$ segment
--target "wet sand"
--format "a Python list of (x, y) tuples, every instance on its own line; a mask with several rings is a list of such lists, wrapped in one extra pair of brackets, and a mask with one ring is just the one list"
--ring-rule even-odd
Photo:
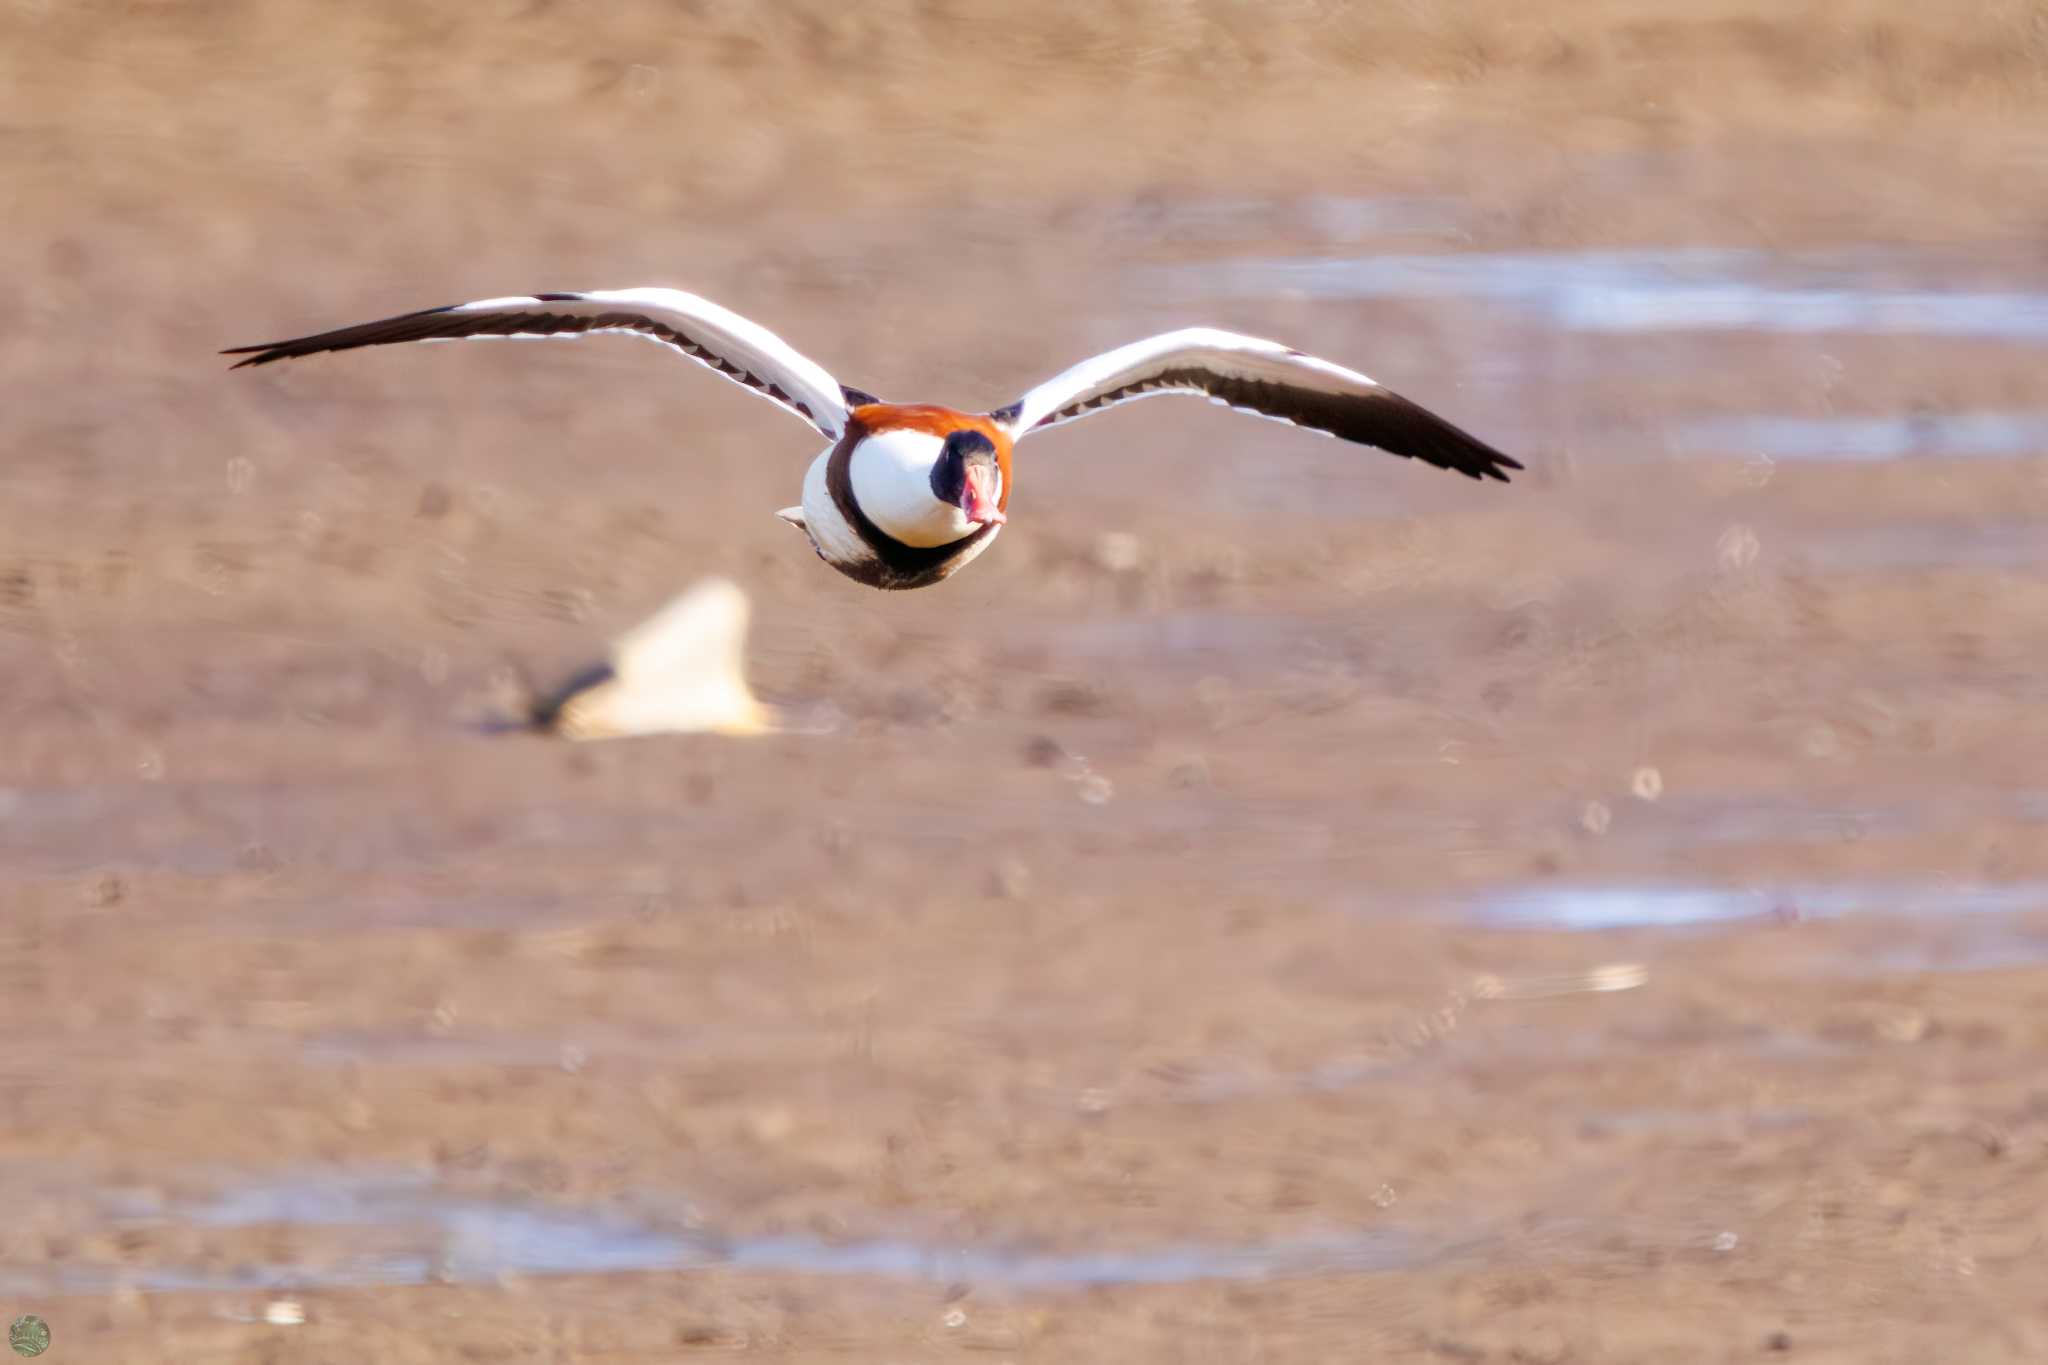
[[(1032, 27), (969, 6), (878, 17), (508, 6), (491, 26), (408, 9), (18, 7), (0, 22), (22, 312), (0, 344), (9, 494), (0, 507), (0, 745), (1, 1307), (46, 1317), (63, 1359), (653, 1360), (743, 1349), (772, 1359), (2031, 1360), (2048, 1349), (2038, 1261), (2048, 1228), (2048, 727), (2048, 444), (2042, 439), (2041, 32), (2022, 6), (1918, 20), (1903, 7), (1588, 4), (1536, 24), (1487, 4), (1279, 25), (1226, 6), (1161, 7), (1143, 32), (1077, 8)], [(985, 407), (1093, 349), (1194, 320), (1274, 335), (1362, 368), (1522, 457), (1528, 475), (1489, 487), (1183, 402), (1109, 415), (1027, 445), (1002, 542), (940, 589), (884, 596), (832, 576), (779, 521), (815, 444), (790, 418), (643, 345), (405, 348), (227, 375), (218, 347), (465, 297), (638, 283), (691, 287), (781, 329), (851, 385)], [(565, 744), (479, 725), (712, 572), (754, 597), (753, 680), (825, 733)]]

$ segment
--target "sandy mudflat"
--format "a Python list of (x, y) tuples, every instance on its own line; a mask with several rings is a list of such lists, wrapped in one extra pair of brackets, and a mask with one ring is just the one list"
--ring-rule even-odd
[[(792, 6), (15, 5), (0, 17), (0, 152), (17, 309), (1, 339), (0, 658), (1, 1310), (45, 1316), (56, 1362), (820, 1359), (2002, 1362), (2048, 1355), (2048, 723), (2048, 451), (2040, 375), (2048, 328), (2048, 31), (2038, 6), (1558, 4), (1258, 6)], [(780, 522), (815, 443), (790, 419), (641, 345), (410, 348), (227, 375), (216, 348), (463, 298), (648, 282), (696, 289), (784, 331), (851, 385), (982, 408), (1093, 349), (1194, 320), (1263, 332), (1361, 367), (1525, 459), (1501, 489), (1183, 403), (1145, 405), (1028, 444), (1001, 544), (939, 590), (883, 596), (832, 576)], [(754, 681), (827, 734), (571, 745), (480, 730), (522, 675), (551, 682), (702, 574), (754, 597)]]

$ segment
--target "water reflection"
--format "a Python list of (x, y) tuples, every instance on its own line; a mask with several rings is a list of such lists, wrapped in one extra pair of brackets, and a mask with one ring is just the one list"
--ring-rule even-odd
[(1371, 299), (1466, 297), (1520, 308), (1561, 329), (1605, 333), (1693, 330), (1946, 336), (2028, 341), (2048, 340), (2048, 291), (1949, 287), (1927, 277), (1945, 273), (1938, 265), (1900, 254), (1870, 250), (1821, 255), (1780, 255), (1734, 248), (1644, 248), (1639, 249), (1258, 258), (1155, 267), (1146, 274), (1149, 288), (1182, 297)]
[(1265, 1245), (1189, 1244), (1107, 1249), (1056, 1249), (881, 1237), (835, 1240), (797, 1234), (733, 1237), (639, 1220), (608, 1210), (530, 1204), (452, 1194), (421, 1173), (310, 1171), (290, 1180), (243, 1182), (196, 1201), (178, 1202), (147, 1192), (111, 1192), (99, 1200), (108, 1220), (230, 1229), (277, 1225), (351, 1233), (378, 1245), (301, 1264), (103, 1266), (71, 1264), (46, 1270), (0, 1267), (0, 1289), (12, 1293), (98, 1293), (124, 1283), (145, 1290), (303, 1289), (439, 1282), (486, 1282), (508, 1275), (597, 1274), (725, 1267), (822, 1275), (869, 1276), (1020, 1289), (1057, 1289), (1370, 1272), (1411, 1266), (1418, 1254), (1404, 1235), (1375, 1230)]
[(1471, 908), (1472, 918), (1494, 925), (1582, 931), (1645, 927), (1677, 927), (1768, 917), (1792, 919), (1833, 918), (1854, 914), (1933, 916), (2013, 914), (2048, 908), (2048, 883), (2026, 882), (1999, 885), (1821, 884), (1772, 888), (1674, 884), (1517, 888), (1482, 899)]
[(1710, 418), (1688, 424), (1677, 439), (1682, 449), (1708, 453), (1764, 455), (1777, 460), (1883, 460), (1929, 457), (2013, 457), (2048, 452), (2048, 413), (1982, 411), (1946, 414), (1921, 413), (1892, 416), (1830, 417), (1743, 416)]

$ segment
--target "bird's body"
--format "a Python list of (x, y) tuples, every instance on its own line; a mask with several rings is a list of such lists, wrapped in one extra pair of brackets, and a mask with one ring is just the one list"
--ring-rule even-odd
[[(842, 437), (814, 460), (804, 479), (802, 503), (779, 514), (808, 533), (821, 558), (855, 580), (877, 588), (904, 589), (925, 586), (946, 578), (984, 551), (1002, 529), (1010, 488), (1011, 438), (988, 418), (938, 406), (871, 403), (852, 407)], [(974, 520), (958, 500), (935, 491), (933, 469), (949, 456), (948, 441), (956, 448), (986, 442), (993, 469), (993, 515)]]
[(1078, 363), (1004, 407), (978, 414), (936, 405), (887, 403), (843, 384), (763, 327), (696, 296), (664, 288), (501, 298), (428, 310), (287, 341), (230, 349), (251, 366), (324, 351), (408, 341), (625, 332), (653, 338), (796, 413), (831, 441), (804, 477), (801, 503), (777, 514), (805, 532), (821, 559), (856, 581), (882, 589), (910, 589), (940, 582), (986, 551), (1008, 518), (1015, 443), (1028, 433), (1158, 393), (1196, 393), (1225, 405), (1484, 479), (1500, 480), (1521, 464), (1364, 376), (1271, 341), (1196, 327), (1146, 339)]

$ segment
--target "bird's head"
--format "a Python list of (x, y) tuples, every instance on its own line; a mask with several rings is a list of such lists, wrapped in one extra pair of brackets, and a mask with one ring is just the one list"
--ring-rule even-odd
[(947, 435), (930, 474), (931, 491), (941, 501), (959, 507), (966, 520), (976, 526), (1007, 521), (1002, 506), (1005, 491), (1001, 466), (996, 448), (988, 436), (976, 430), (959, 430)]

